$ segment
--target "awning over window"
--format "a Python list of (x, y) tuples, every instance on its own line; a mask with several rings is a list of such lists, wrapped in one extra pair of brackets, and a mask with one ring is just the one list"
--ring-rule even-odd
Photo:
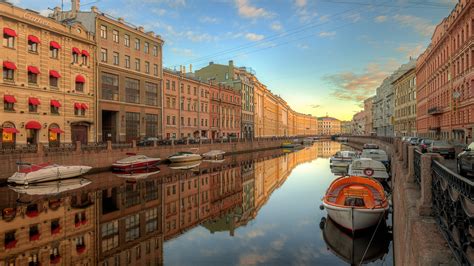
[(65, 132), (59, 128), (50, 128), (49, 131), (52, 132), (59, 134), (61, 134)]
[(6, 35), (12, 37), (16, 37), (17, 35), (16, 31), (12, 29), (6, 27), (2, 29), (4, 30), (3, 31), (4, 35)]
[(79, 48), (75, 47), (73, 47), (72, 50), (72, 52), (77, 54), (81, 54), (81, 52)]
[(61, 105), (59, 101), (55, 100), (51, 100), (50, 102), (51, 106), (57, 107), (57, 108), (61, 107)]
[(57, 49), (61, 49), (61, 48), (60, 44), (54, 41), (51, 41), (50, 43), (50, 47)]
[(13, 133), (17, 134), (15, 133), (21, 133), (15, 128), (3, 128), (3, 132), (6, 133)]
[(12, 62), (8, 61), (3, 61), (3, 67), (8, 69), (15, 70), (17, 69), (16, 65)]
[(82, 103), (81, 106), (82, 109), (87, 110), (88, 109), (88, 105), (84, 103)]
[(31, 35), (28, 36), (28, 41), (39, 44), (40, 42), (40, 40), (37, 36)]
[(75, 103), (74, 106), (74, 108), (79, 110), (83, 108), (82, 107), (81, 103)]
[(12, 95), (4, 95), (4, 102), (11, 103), (16, 103), (16, 100), (14, 96)]
[(34, 129), (38, 130), (41, 129), (41, 124), (39, 122), (35, 121), (28, 121), (30, 122), (26, 123), (25, 128), (28, 129)]
[(49, 75), (56, 78), (60, 78), (61, 76), (58, 72), (54, 70), (50, 70), (49, 73)]
[(77, 75), (76, 78), (75, 82), (76, 81), (78, 83), (85, 83), (85, 80), (84, 76), (80, 75)]
[(40, 103), (39, 99), (34, 97), (30, 97), (29, 100), (29, 104), (34, 105), (40, 105)]
[(86, 50), (82, 50), (82, 55), (88, 57), (90, 57), (90, 55), (88, 51)]
[(28, 66), (28, 72), (31, 73), (36, 74), (40, 74), (40, 72), (38, 68), (34, 66)]

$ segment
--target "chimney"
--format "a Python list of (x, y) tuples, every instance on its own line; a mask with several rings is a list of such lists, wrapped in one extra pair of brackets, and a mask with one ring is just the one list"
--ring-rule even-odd
[(144, 32), (144, 27), (140, 26), (139, 25), (138, 29), (140, 32)]
[(75, 14), (80, 11), (80, 0), (71, 0), (71, 10), (73, 14)]
[(186, 66), (183, 66), (183, 74), (187, 73), (186, 72)]
[(99, 13), (98, 7), (96, 6), (92, 6), (91, 8), (91, 12), (95, 13)]
[(234, 66), (233, 61), (234, 60), (229, 60), (229, 66), (233, 66), (232, 67)]
[(119, 20), (117, 21), (123, 24), (125, 22), (123, 17), (120, 17), (116, 20)]
[(147, 34), (153, 37), (155, 37), (155, 33), (153, 31), (149, 31), (148, 33), (147, 31)]
[(209, 65), (213, 65), (214, 63), (215, 62), (211, 61), (210, 60)]
[(193, 73), (192, 72), (192, 64), (190, 64), (189, 67), (189, 72)]

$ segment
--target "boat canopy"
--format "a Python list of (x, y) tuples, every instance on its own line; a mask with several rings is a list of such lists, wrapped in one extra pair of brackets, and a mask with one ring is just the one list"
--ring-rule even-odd
[(388, 161), (388, 157), (386, 152), (384, 150), (376, 149), (364, 149), (362, 152), (360, 157), (363, 158), (368, 158), (379, 161)]
[(376, 178), (385, 179), (389, 178), (386, 167), (385, 166), (382, 162), (367, 158), (362, 158), (358, 159), (354, 159), (352, 163), (349, 168), (349, 175), (356, 175), (360, 176)]

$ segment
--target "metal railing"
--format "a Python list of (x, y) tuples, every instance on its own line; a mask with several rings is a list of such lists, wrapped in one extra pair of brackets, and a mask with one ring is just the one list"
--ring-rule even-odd
[(25, 153), (36, 153), (38, 148), (36, 144), (17, 144), (15, 145), (6, 145), (0, 146), (0, 154), (6, 154)]
[(121, 143), (123, 142), (120, 142), (116, 143), (112, 143), (111, 146), (112, 144), (112, 149), (119, 149), (132, 148), (133, 144), (131, 142), (127, 142)]
[(75, 151), (76, 149), (76, 145), (73, 143), (61, 143), (58, 145), (52, 145), (54, 146), (46, 145), (44, 147), (44, 151), (47, 152), (68, 152)]
[(474, 182), (455, 173), (450, 170), (434, 159), (431, 164), (432, 180), (432, 213), (444, 237), (458, 262), (462, 265), (474, 265), (474, 258), (467, 253), (472, 252), (472, 248), (474, 244), (474, 234), (472, 230), (474, 227), (473, 210), (474, 202)]
[(107, 143), (89, 143), (85, 145), (81, 145), (81, 149), (84, 151), (95, 151), (106, 150), (107, 148)]
[(414, 150), (414, 170), (415, 182), (418, 184), (422, 183), (421, 182), (421, 155), (422, 155), (420, 151), (416, 150)]

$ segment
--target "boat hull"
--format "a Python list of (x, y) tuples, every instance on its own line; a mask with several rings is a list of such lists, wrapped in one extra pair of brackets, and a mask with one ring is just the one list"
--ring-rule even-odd
[(67, 180), (59, 181), (55, 181), (38, 183), (27, 186), (10, 186), (11, 189), (18, 193), (26, 194), (31, 195), (47, 195), (56, 194), (64, 192), (81, 188), (86, 186), (93, 182), (89, 180), (84, 178), (72, 178)]
[(172, 163), (189, 162), (201, 160), (203, 158), (199, 155), (195, 154), (194, 156), (179, 156), (173, 157), (173, 156), (168, 158)]
[(159, 163), (161, 161), (158, 159), (156, 160), (152, 160), (144, 162), (130, 163), (125, 164), (117, 163), (112, 164), (112, 170), (115, 171), (119, 171), (128, 172), (128, 171), (144, 169), (152, 167)]
[(357, 208), (334, 206), (323, 202), (324, 207), (325, 207), (330, 218), (335, 222), (343, 227), (352, 231), (362, 230), (376, 225), (381, 219), (385, 219), (388, 210), (388, 206), (384, 208), (369, 209), (361, 208)]
[(57, 180), (70, 178), (82, 175), (88, 172), (93, 167), (87, 166), (59, 166), (55, 167), (47, 167), (34, 171), (25, 173), (17, 172), (12, 175), (7, 181), (10, 183), (25, 184), (37, 183)]

